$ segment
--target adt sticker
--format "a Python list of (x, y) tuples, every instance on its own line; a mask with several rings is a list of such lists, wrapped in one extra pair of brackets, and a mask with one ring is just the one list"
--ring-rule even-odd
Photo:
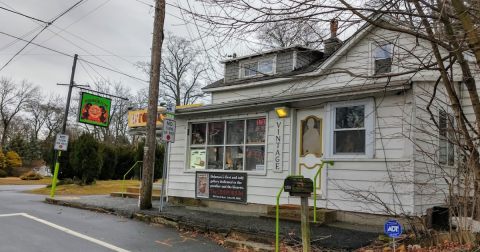
[(384, 230), (387, 235), (392, 238), (398, 238), (402, 233), (401, 225), (396, 221), (392, 220), (390, 220), (386, 222), (384, 226)]

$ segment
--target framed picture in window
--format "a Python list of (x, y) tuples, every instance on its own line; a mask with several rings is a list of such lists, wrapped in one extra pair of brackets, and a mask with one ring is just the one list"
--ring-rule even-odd
[(312, 115), (307, 117), (303, 120), (301, 120), (300, 127), (300, 137), (301, 135), (300, 144), (300, 157), (304, 157), (308, 154), (313, 154), (317, 157), (322, 157), (322, 119)]

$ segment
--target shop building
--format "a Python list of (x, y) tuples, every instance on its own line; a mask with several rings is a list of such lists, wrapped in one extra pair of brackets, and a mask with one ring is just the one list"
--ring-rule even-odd
[[(438, 75), (435, 71), (426, 70), (396, 75), (406, 70), (408, 63), (415, 66), (416, 55), (424, 54), (430, 46), (416, 38), (366, 25), (345, 41), (338, 40), (333, 21), (331, 38), (327, 39), (323, 51), (296, 46), (225, 60), (225, 77), (203, 89), (212, 95), (212, 104), (176, 109), (176, 141), (170, 145), (168, 168), (167, 192), (170, 202), (194, 202), (206, 206), (228, 209), (265, 212), (267, 205), (276, 205), (276, 197), (287, 175), (302, 175), (313, 178), (323, 160), (334, 161), (334, 166), (324, 165), (317, 182), (317, 207), (358, 213), (423, 215), (427, 209), (444, 202), (445, 183), (430, 178), (421, 171), (431, 165), (418, 151), (419, 147), (442, 149), (436, 154), (440, 164), (454, 168), (455, 158), (453, 151), (445, 146), (446, 142), (439, 138), (429, 138), (427, 133), (442, 134), (437, 128), (425, 123), (430, 116), (425, 109)], [(447, 106), (434, 105), (449, 101), (439, 93), (433, 107), (440, 120), (450, 112)], [(299, 204), (299, 198), (282, 193), (279, 204)], [(430, 183), (436, 186), (429, 191), (419, 185)], [(412, 55), (399, 61), (399, 55)]]

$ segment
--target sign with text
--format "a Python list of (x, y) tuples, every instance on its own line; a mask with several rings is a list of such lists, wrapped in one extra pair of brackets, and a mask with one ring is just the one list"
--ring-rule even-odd
[(162, 140), (169, 142), (175, 142), (175, 134), (176, 124), (175, 120), (165, 118), (164, 121), (163, 129)]
[(212, 200), (225, 201), (237, 203), (247, 203), (247, 173), (236, 173), (214, 172), (196, 172), (196, 198), (200, 199), (204, 198)]
[(111, 99), (83, 92), (81, 95), (80, 106), (78, 121), (82, 123), (94, 125), (99, 126), (108, 127), (110, 117), (109, 117), (111, 106)]
[(174, 119), (175, 115), (175, 108), (176, 108), (173, 104), (169, 103), (168, 105), (167, 103), (166, 112), (166, 117), (170, 119)]
[(273, 132), (274, 134), (274, 150), (273, 148), (274, 154), (273, 171), (276, 172), (282, 172), (283, 160), (283, 145), (284, 139), (283, 141), (284, 135), (284, 119), (276, 119), (278, 120), (273, 120), (274, 126)]
[(402, 234), (402, 230), (401, 226), (397, 221), (393, 220), (390, 220), (386, 222), (384, 226), (384, 230), (387, 235), (392, 238), (397, 238)]
[(63, 151), (67, 151), (68, 144), (69, 138), (69, 136), (65, 134), (57, 134), (56, 137), (54, 148), (56, 150)]
[[(141, 127), (146, 126), (147, 118), (147, 110), (139, 110), (135, 111), (129, 111), (128, 120), (128, 127), (132, 128), (137, 127)], [(166, 116), (163, 114), (158, 114), (158, 115), (156, 119), (156, 124), (157, 126), (162, 125), (162, 123)]]

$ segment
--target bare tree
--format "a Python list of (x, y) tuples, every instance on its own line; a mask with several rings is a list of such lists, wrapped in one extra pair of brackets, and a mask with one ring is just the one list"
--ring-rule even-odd
[(291, 20), (293, 21), (282, 21), (274, 23), (266, 23), (260, 25), (256, 33), (259, 40), (267, 45), (265, 49), (270, 49), (282, 47), (287, 47), (295, 45), (300, 45), (312, 48), (313, 49), (318, 49), (323, 46), (324, 38), (327, 33), (321, 28), (319, 23), (307, 22), (301, 20), (299, 21)]
[(26, 109), (27, 105), (32, 102), (36, 100), (38, 97), (39, 88), (26, 80), (23, 80), (19, 83), (14, 82), (11, 78), (1, 77), (0, 80), (0, 117), (3, 130), (1, 145), (4, 146), (6, 142), (8, 133), (8, 129), (12, 121), (17, 114)]
[(44, 115), (46, 116), (44, 128), (44, 132), (45, 140), (48, 141), (52, 140), (54, 135), (60, 132), (63, 120), (64, 114), (64, 106), (65, 108), (64, 101), (65, 99), (58, 95), (51, 93), (48, 98), (46, 103), (42, 107)]
[[(201, 90), (203, 78), (206, 71), (206, 68), (202, 61), (203, 52), (192, 43), (194, 42), (167, 32), (166, 38), (164, 45), (165, 50), (162, 55), (160, 84), (163, 86), (163, 92), (159, 95), (173, 100), (177, 106), (191, 104), (206, 96)], [(137, 62), (137, 66), (146, 73), (150, 73), (150, 64), (146, 62)]]

